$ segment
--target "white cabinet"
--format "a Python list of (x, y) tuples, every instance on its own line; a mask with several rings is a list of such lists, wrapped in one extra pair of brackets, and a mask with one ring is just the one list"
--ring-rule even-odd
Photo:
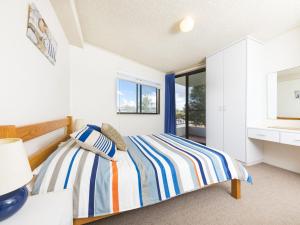
[(280, 141), (280, 143), (285, 144), (293, 145), (296, 146), (300, 146), (300, 133), (286, 132), (281, 132)]
[(260, 66), (261, 48), (261, 44), (251, 39), (247, 38), (226, 48), (211, 56), (207, 57), (206, 62), (206, 131), (207, 145), (224, 151), (234, 158), (243, 162), (250, 163), (262, 160), (262, 153), (259, 144), (250, 142), (247, 137), (247, 124), (262, 120), (265, 116), (265, 112), (253, 108), (257, 105), (261, 105), (263, 100), (263, 96), (258, 96), (258, 93), (265, 93), (265, 88), (261, 83), (263, 74)]
[(221, 65), (223, 64), (223, 52), (221, 52), (216, 54), (212, 57), (208, 58), (206, 64), (206, 72), (209, 76), (206, 80), (206, 108), (210, 109), (206, 115), (206, 124), (209, 124), (209, 126), (206, 126), (206, 142), (212, 147), (218, 149), (223, 149), (223, 112), (223, 97), (222, 93), (223, 87), (223, 69)]
[(274, 130), (265, 129), (255, 128), (248, 128), (248, 137), (250, 138), (262, 140), (266, 141), (279, 142), (280, 140), (280, 133), (278, 131)]
[(248, 136), (249, 138), (261, 140), (275, 142), (283, 144), (293, 145), (296, 146), (300, 146), (300, 131), (294, 130), (291, 128), (287, 129), (269, 128), (263, 128), (249, 127), (248, 130)]
[(245, 162), (246, 160), (245, 144), (246, 120), (246, 107), (245, 109), (246, 91), (245, 87), (246, 81), (246, 41), (242, 41), (224, 50), (224, 62), (223, 67), (224, 73), (223, 77), (224, 83), (223, 95), (224, 99), (224, 139), (223, 150), (236, 159)]
[(37, 195), (29, 196), (23, 207), (15, 214), (5, 220), (0, 222), (1, 225), (63, 225), (73, 225), (73, 212), (72, 191), (65, 190), (63, 191), (46, 193)]

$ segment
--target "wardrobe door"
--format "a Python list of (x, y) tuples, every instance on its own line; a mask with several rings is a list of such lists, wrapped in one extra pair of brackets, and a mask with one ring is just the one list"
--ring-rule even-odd
[(246, 162), (246, 154), (245, 141), (246, 135), (246, 68), (246, 41), (242, 41), (224, 50), (223, 54), (224, 66), (224, 136), (224, 151), (234, 158), (241, 161)]
[(216, 148), (223, 151), (223, 110), (222, 112), (223, 106), (223, 53), (221, 52), (207, 58), (206, 61), (206, 144), (211, 147)]

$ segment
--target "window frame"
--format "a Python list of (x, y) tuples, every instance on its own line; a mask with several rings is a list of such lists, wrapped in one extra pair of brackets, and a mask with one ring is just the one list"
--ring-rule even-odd
[[(160, 113), (160, 88), (156, 86), (149, 84), (141, 83), (127, 79), (119, 78), (117, 78), (117, 92), (116, 90), (117, 96), (117, 114), (122, 114), (141, 115), (159, 115)], [(120, 112), (119, 109), (119, 104), (120, 102), (118, 94), (119, 90), (119, 81), (122, 80), (123, 80), (131, 82), (136, 84), (136, 89), (137, 87), (136, 94), (136, 104), (137, 102), (136, 112)], [(142, 112), (142, 86), (146, 86), (151, 87), (156, 89), (156, 112)]]

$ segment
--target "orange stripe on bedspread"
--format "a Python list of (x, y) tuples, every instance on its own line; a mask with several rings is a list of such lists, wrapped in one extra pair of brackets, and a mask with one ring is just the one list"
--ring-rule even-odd
[(194, 169), (197, 179), (199, 187), (200, 188), (201, 188), (201, 184), (199, 174), (200, 176), (202, 175), (198, 173), (197, 168), (194, 162), (192, 161), (194, 168)]
[(117, 165), (115, 161), (113, 161), (112, 164), (112, 193), (113, 209), (113, 213), (118, 212), (119, 212), (119, 200), (118, 183), (118, 170)]

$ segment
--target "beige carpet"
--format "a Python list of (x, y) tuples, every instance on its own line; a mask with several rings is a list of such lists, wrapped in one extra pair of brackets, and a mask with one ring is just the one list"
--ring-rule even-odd
[(119, 215), (98, 221), (90, 224), (97, 225), (194, 225), (248, 225), (252, 224), (263, 225), (300, 225), (300, 175), (264, 164), (248, 167), (248, 170), (253, 177), (254, 184), (249, 186), (246, 182), (242, 184), (242, 200), (234, 200), (229, 194), (230, 184), (221, 184), (183, 195), (155, 205), (123, 213)]

